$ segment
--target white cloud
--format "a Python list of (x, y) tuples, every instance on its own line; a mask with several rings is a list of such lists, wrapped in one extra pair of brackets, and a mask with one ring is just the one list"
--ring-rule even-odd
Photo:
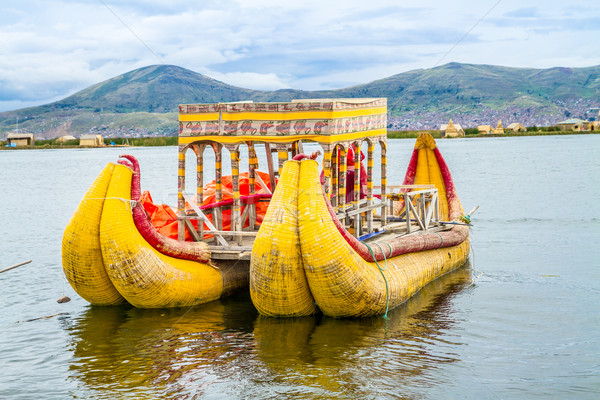
[[(0, 9), (0, 110), (6, 110), (16, 104), (42, 104), (71, 94), (88, 86), (139, 67), (164, 62), (185, 67), (231, 84), (256, 89), (269, 90), (288, 87), (310, 90), (335, 88), (363, 83), (416, 68), (427, 68), (450, 61), (544, 68), (558, 65), (576, 67), (600, 64), (596, 40), (600, 26), (592, 22), (600, 20), (600, 4), (583, 0), (564, 2), (556, 0), (533, 6), (514, 0), (494, 1), (458, 0), (449, 4), (431, 0), (408, 2), (393, 0), (347, 0), (288, 2), (277, 0), (211, 0), (199, 3), (180, 0), (108, 0), (91, 2), (83, 0), (28, 0)], [(470, 30), (469, 35), (460, 40)]]

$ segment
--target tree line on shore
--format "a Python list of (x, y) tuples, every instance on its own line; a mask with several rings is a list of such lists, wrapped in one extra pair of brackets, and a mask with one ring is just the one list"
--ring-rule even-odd
[[(482, 134), (475, 128), (468, 128), (464, 130), (466, 137), (499, 137), (522, 136), (559, 135), (585, 134), (591, 132), (562, 131), (558, 126), (542, 127), (531, 126), (527, 128), (526, 132), (497, 134)], [(105, 147), (118, 146), (176, 146), (178, 143), (178, 136), (162, 136), (159, 137), (119, 138), (104, 138), (104, 145)], [(44, 140), (35, 140), (34, 148), (79, 148), (79, 139), (60, 142), (55, 138)], [(418, 137), (419, 133), (424, 131), (428, 132), (435, 138), (442, 138), (441, 132), (437, 130), (394, 131), (389, 130), (388, 133), (388, 138), (393, 139), (405, 139)], [(1, 149), (8, 149), (6, 141), (0, 141)], [(13, 149), (33, 148), (31, 147), (13, 147)]]

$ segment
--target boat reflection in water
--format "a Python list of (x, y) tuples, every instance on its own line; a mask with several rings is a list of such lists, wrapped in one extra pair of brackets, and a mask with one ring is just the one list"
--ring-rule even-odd
[(90, 307), (77, 317), (62, 320), (63, 327), (70, 336), (70, 350), (73, 356), (70, 366), (70, 377), (86, 396), (96, 398), (156, 398), (191, 398), (204, 395), (271, 397), (281, 393), (301, 394), (305, 397), (361, 397), (390, 392), (398, 395), (407, 384), (432, 385), (441, 382), (428, 382), (427, 371), (440, 365), (457, 361), (451, 350), (461, 338), (447, 338), (446, 331), (459, 323), (452, 314), (452, 298), (471, 284), (471, 271), (468, 264), (429, 284), (404, 304), (389, 312), (388, 318), (335, 319), (318, 315), (291, 319), (259, 317), (247, 294), (224, 299), (187, 309), (140, 309), (124, 307)]

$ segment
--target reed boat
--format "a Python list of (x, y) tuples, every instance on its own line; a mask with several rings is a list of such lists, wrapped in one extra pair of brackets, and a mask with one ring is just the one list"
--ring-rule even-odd
[[(319, 168), (315, 160), (287, 161), (277, 188), (285, 188), (276, 192), (254, 245), (251, 267), (251, 294), (255, 305), (261, 314), (273, 316), (299, 316), (311, 314), (319, 310), (330, 317), (358, 317), (382, 314), (404, 302), (431, 281), (466, 263), (469, 251), (469, 217), (465, 215), (457, 196), (450, 173), (431, 135), (424, 133), (418, 137), (400, 193), (390, 194), (390, 210), (400, 210), (400, 221), (383, 225), (374, 231), (357, 238), (348, 231), (343, 221), (348, 215), (367, 220), (372, 207), (358, 207), (354, 212), (338, 214), (332, 205), (319, 180)], [(278, 241), (272, 238), (281, 236), (286, 239)], [(288, 200), (295, 197), (295, 203)]]
[[(383, 314), (407, 300), (427, 283), (465, 263), (469, 252), (469, 220), (460, 203), (448, 168), (430, 134), (419, 135), (402, 185), (387, 185), (387, 102), (385, 98), (304, 100), (280, 103), (259, 103), (247, 102), (179, 105), (178, 201), (176, 213), (166, 206), (158, 221), (155, 217), (157, 207), (140, 188), (140, 166), (134, 157), (125, 155), (116, 163), (108, 163), (85, 195), (66, 228), (63, 238), (63, 271), (78, 295), (95, 305), (129, 304), (142, 308), (182, 307), (205, 303), (249, 287), (253, 304), (262, 315), (279, 317), (302, 316), (320, 312), (331, 317), (358, 317)], [(186, 156), (189, 150), (195, 155), (195, 170), (186, 172)], [(186, 194), (186, 181), (195, 181), (195, 194)], [(223, 176), (223, 161), (231, 164), (231, 175)], [(306, 146), (321, 148), (309, 156), (303, 153)], [(375, 186), (375, 163), (379, 163), (379, 185)], [(268, 171), (259, 172), (259, 158)], [(247, 163), (247, 172), (240, 173), (240, 165)], [(204, 177), (213, 174), (215, 179), (207, 183)]]

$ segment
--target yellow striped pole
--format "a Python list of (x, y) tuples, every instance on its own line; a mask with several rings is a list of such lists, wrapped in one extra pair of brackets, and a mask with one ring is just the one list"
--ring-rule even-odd
[[(206, 145), (203, 144), (195, 146), (195, 150), (197, 159), (197, 174), (196, 197), (196, 202), (201, 205), (204, 201), (203, 196), (203, 156)], [(199, 234), (200, 238), (204, 238), (204, 220), (198, 220), (197, 230)]]
[[(183, 193), (185, 190), (185, 152), (187, 148), (184, 146), (179, 146), (178, 161), (178, 217), (185, 217), (185, 201), (183, 197)], [(185, 226), (183, 220), (178, 219), (178, 240), (185, 240)]]
[[(360, 188), (361, 170), (360, 166), (361, 148), (361, 142), (356, 142), (352, 145), (354, 145), (354, 196), (353, 200), (354, 208), (357, 209), (359, 208), (360, 196)], [(354, 215), (354, 233), (356, 237), (360, 236), (361, 232), (360, 227), (361, 214)]]
[[(373, 175), (374, 153), (375, 146), (374, 141), (368, 140), (367, 168), (367, 205), (373, 205)], [(372, 232), (373, 228), (373, 212), (369, 211), (367, 214), (367, 228), (368, 232)]]
[(222, 149), (222, 145), (217, 145), (215, 151), (215, 191), (216, 201), (219, 202), (222, 200), (222, 152), (221, 154)]
[(256, 172), (255, 171), (258, 167), (258, 162), (256, 152), (254, 146), (252, 142), (247, 142), (249, 159), (249, 194), (254, 194), (256, 189), (255, 188), (255, 176)]
[[(233, 203), (232, 213), (231, 230), (234, 231), (242, 231), (241, 222), (241, 208), (239, 184), (239, 153), (238, 146), (227, 146), (230, 153), (232, 173), (232, 181)], [(242, 244), (241, 242), (242, 236), (236, 236), (237, 242), (240, 246)]]
[(354, 196), (353, 201), (357, 209), (360, 198), (360, 159), (361, 153), (360, 142), (355, 142), (354, 145)]
[(370, 205), (373, 200), (373, 175), (374, 155), (375, 145), (373, 141), (368, 141), (367, 169), (367, 198)]
[[(247, 144), (248, 148), (249, 168), (249, 195), (255, 194), (256, 190), (255, 183), (255, 179), (256, 169), (258, 169), (258, 161), (255, 149), (253, 143), (249, 141)], [(245, 207), (250, 207), (249, 218), (249, 224), (250, 230), (254, 230), (256, 222), (256, 208), (255, 204), (250, 204)]]
[[(213, 147), (215, 154), (215, 198), (216, 202), (222, 201), (222, 145), (217, 143), (213, 145)], [(222, 230), (222, 211), (220, 207), (213, 209), (213, 222), (216, 218), (216, 222), (214, 224), (218, 230)]]
[(346, 204), (346, 174), (347, 170), (346, 161), (346, 151), (344, 145), (342, 144), (339, 151), (340, 155), (339, 160), (340, 158), (339, 164), (340, 162), (339, 169), (340, 167), (339, 180), (339, 184), (338, 188), (339, 194), (339, 199), (338, 204), (340, 207)]
[(339, 175), (339, 167), (337, 153), (338, 155), (338, 147), (337, 145), (333, 147), (333, 151), (330, 154), (330, 160), (331, 190), (330, 197), (332, 200), (332, 206), (337, 207), (339, 203), (339, 189), (338, 185)]
[[(386, 200), (387, 175), (387, 144), (382, 138), (379, 142), (381, 147), (381, 200), (385, 202)], [(387, 223), (387, 207), (382, 207), (382, 219), (381, 223), (384, 227)]]
[(283, 145), (277, 145), (278, 155), (278, 175), (281, 176), (283, 168), (283, 164), (288, 160), (288, 148), (287, 144)]

